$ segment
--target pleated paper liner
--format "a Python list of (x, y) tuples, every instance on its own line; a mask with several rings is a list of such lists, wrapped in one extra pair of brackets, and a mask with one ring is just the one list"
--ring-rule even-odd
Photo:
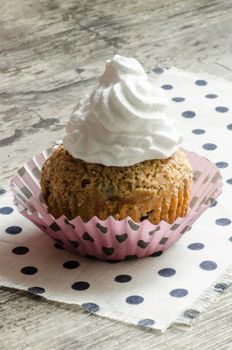
[(17, 173), (11, 180), (11, 189), (14, 194), (14, 201), (21, 214), (31, 221), (52, 238), (65, 248), (75, 254), (83, 256), (93, 257), (103, 260), (118, 260), (138, 258), (149, 256), (157, 252), (166, 250), (174, 244), (185, 232), (189, 230), (198, 217), (211, 205), (220, 194), (222, 190), (222, 185), (221, 176), (216, 166), (207, 159), (193, 152), (184, 151), (192, 166), (194, 175), (194, 179), (191, 198), (187, 215), (183, 218), (178, 218), (172, 225), (162, 220), (157, 226), (146, 220), (140, 223), (136, 223), (129, 217), (119, 221), (109, 216), (104, 222), (95, 216), (86, 223), (79, 216), (70, 221), (63, 215), (57, 219), (47, 212), (47, 208), (43, 201), (39, 182), (42, 165), (57, 145), (55, 146), (30, 159)]

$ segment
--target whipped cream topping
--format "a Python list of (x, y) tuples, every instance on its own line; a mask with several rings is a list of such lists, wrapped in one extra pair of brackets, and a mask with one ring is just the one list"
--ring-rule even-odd
[(65, 149), (75, 158), (78, 158), (91, 163), (99, 163), (108, 166), (130, 166), (143, 161), (151, 159), (164, 159), (173, 155), (182, 140), (182, 137), (166, 114), (166, 109), (168, 101), (161, 89), (155, 87), (154, 83), (150, 82), (147, 75), (139, 62), (133, 58), (127, 58), (119, 55), (115, 55), (112, 60), (107, 61), (105, 71), (101, 78), (99, 84), (89, 97), (79, 103), (72, 114), (67, 127), (67, 134), (63, 141)]

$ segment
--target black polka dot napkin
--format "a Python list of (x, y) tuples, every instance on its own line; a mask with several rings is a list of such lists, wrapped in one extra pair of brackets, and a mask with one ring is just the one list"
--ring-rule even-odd
[(164, 71), (160, 68), (155, 68), (154, 73), (157, 78), (157, 83), (164, 91), (170, 102), (168, 112), (170, 117), (177, 121), (184, 136), (184, 147), (208, 158), (220, 169), (224, 182), (223, 193), (194, 224), (191, 230), (184, 234), (176, 244), (164, 253), (158, 252), (147, 258), (121, 262), (103, 262), (91, 259), (82, 258), (67, 252), (63, 249), (62, 242), (52, 240), (30, 222), (18, 213), (12, 202), (12, 195), (0, 189), (0, 285), (25, 290), (29, 293), (37, 294), (54, 301), (77, 304), (88, 312), (144, 327), (158, 329), (164, 331), (173, 323), (191, 324), (199, 315), (203, 309), (230, 286), (232, 278), (226, 271), (232, 265), (232, 233), (231, 229), (232, 217), (231, 201), (232, 193), (232, 103), (231, 98), (232, 84), (222, 80), (180, 71), (174, 68)]

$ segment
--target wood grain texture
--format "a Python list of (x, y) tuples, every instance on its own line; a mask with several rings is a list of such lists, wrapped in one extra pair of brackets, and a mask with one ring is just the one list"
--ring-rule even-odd
[[(2, 0), (0, 6), (0, 183), (6, 186), (8, 180), (23, 163), (34, 154), (39, 152), (64, 135), (64, 128), (70, 113), (77, 100), (89, 92), (96, 82), (103, 69), (105, 60), (117, 53), (134, 56), (142, 62), (148, 72), (157, 65), (165, 67), (175, 66), (199, 72), (204, 71), (221, 76), (232, 80), (232, 42), (230, 35), (232, 28), (232, 0), (129, 0), (64, 0)], [(93, 316), (89, 316), (78, 308), (47, 302), (37, 297), (31, 297), (22, 292), (0, 289), (0, 328), (1, 350), (18, 349), (66, 349), (136, 349), (183, 350), (196, 349), (223, 350), (232, 349), (231, 327), (232, 323), (231, 290), (201, 315), (199, 321), (187, 331), (182, 331), (172, 328), (162, 335)]]

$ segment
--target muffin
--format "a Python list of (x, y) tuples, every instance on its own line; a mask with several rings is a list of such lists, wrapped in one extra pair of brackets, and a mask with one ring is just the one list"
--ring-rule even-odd
[(182, 137), (167, 108), (168, 102), (163, 90), (157, 87), (157, 81), (151, 82), (144, 70), (137, 60), (116, 55), (106, 64), (106, 68), (97, 86), (90, 95), (80, 102), (71, 115), (67, 128), (67, 133), (62, 142), (31, 158), (10, 182), (16, 204), (21, 214), (40, 228), (60, 246), (75, 254), (105, 260), (122, 260), (151, 256), (172, 246), (192, 226), (194, 222), (209, 206), (221, 192), (222, 181), (216, 166), (205, 158), (195, 153), (180, 148)]
[(67, 132), (62, 145), (50, 156), (43, 166), (41, 174), (41, 188), (43, 197), (50, 213), (56, 218), (65, 215), (70, 221), (79, 215), (86, 222), (96, 215), (99, 219), (104, 220), (111, 216), (118, 220), (130, 217), (137, 223), (146, 219), (153, 224), (158, 224), (162, 219), (171, 224), (176, 218), (186, 215), (191, 191), (192, 177), (192, 169), (185, 155), (179, 148), (182, 138), (171, 119), (166, 113), (168, 102), (161, 89), (156, 87), (149, 79), (143, 68), (137, 60), (116, 55), (113, 59), (107, 62), (105, 71), (100, 79), (99, 84), (89, 97), (80, 102), (72, 114), (67, 127)]
[(44, 199), (50, 213), (57, 219), (64, 214), (67, 219), (71, 220), (79, 215), (84, 221), (88, 221), (95, 215), (102, 220), (108, 219), (106, 217), (113, 216), (116, 220), (121, 220), (127, 217), (131, 217), (136, 223), (147, 219), (153, 224), (158, 224), (162, 219), (171, 224), (179, 217), (186, 215), (191, 191), (192, 175), (192, 169), (183, 151), (177, 150), (173, 156), (166, 159), (154, 160), (148, 160), (126, 167), (107, 166), (100, 164), (89, 163), (71, 156), (66, 149), (61, 144), (52, 154), (47, 160), (42, 168), (41, 177), (41, 188)]

